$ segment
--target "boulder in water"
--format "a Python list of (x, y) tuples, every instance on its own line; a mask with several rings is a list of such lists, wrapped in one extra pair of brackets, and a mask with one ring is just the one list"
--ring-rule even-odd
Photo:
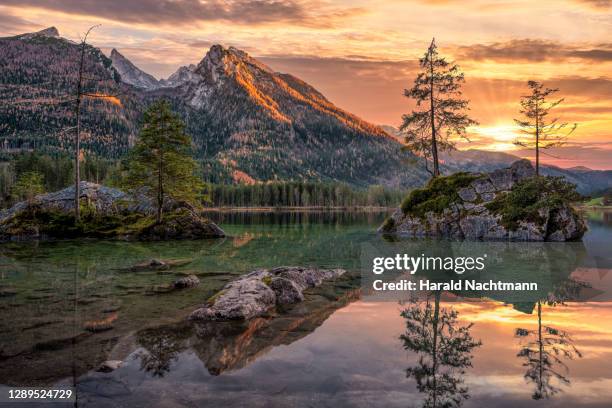
[(240, 319), (245, 320), (263, 315), (276, 305), (282, 305), (300, 302), (304, 299), (303, 291), (320, 285), (325, 281), (341, 276), (346, 272), (342, 269), (322, 269), (302, 267), (280, 267), (269, 270), (257, 270), (247, 274), (236, 280), (227, 284), (224, 288), (210, 299), (207, 305), (194, 311), (191, 315), (191, 319), (208, 321), (215, 320), (235, 320)]
[(181, 289), (192, 288), (197, 286), (201, 283), (199, 279), (196, 275), (190, 274), (190, 275), (176, 279), (173, 285), (175, 289)]

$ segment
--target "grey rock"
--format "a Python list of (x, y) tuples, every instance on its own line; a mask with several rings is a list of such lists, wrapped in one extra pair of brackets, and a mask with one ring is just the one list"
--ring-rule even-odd
[(463, 207), (465, 210), (470, 211), (475, 209), (480, 206), (476, 204), (467, 202), (463, 206)]
[(491, 193), (495, 191), (495, 187), (488, 179), (484, 179), (480, 178), (475, 180), (471, 183), (471, 187), (479, 194), (487, 193)]
[(268, 270), (257, 270), (243, 276), (238, 279), (227, 284), (223, 289), (210, 299), (208, 305), (195, 310), (189, 317), (193, 320), (215, 321), (220, 320), (246, 320), (263, 315), (276, 305), (281, 305), (297, 303), (304, 299), (303, 291), (308, 288), (319, 286), (323, 281), (335, 278), (345, 273), (344, 269), (323, 269), (300, 267), (281, 267)]
[(474, 207), (475, 208), (471, 211), (475, 214), (482, 214), (489, 211), (482, 205), (481, 205)]
[(200, 282), (199, 278), (195, 275), (192, 274), (178, 279), (173, 284), (174, 288), (179, 289), (192, 288), (197, 286), (201, 283)]
[(255, 271), (241, 278), (226, 285), (216, 296), (211, 305), (195, 310), (190, 317), (196, 320), (223, 320), (248, 319), (262, 315), (268, 311), (276, 302), (276, 297), (274, 291), (267, 285), (263, 282), (263, 278), (271, 276), (266, 270)]
[(510, 190), (515, 183), (524, 179), (535, 176), (535, 170), (528, 160), (520, 160), (515, 162), (508, 168), (502, 169), (498, 169), (488, 174), (489, 179), (497, 191), (505, 191)]
[(544, 241), (544, 236), (541, 230), (537, 224), (533, 223), (522, 223), (517, 229), (508, 231), (508, 239), (515, 241)]
[(458, 222), (465, 238), (474, 240), (478, 239), (482, 239), (488, 236), (490, 230), (495, 228), (498, 224), (498, 219), (495, 217), (487, 213), (482, 215), (469, 215), (463, 218)]
[(415, 218), (409, 217), (404, 217), (397, 221), (396, 221), (393, 232), (395, 232), (401, 235), (405, 235), (409, 236), (418, 237), (425, 236), (425, 230), (424, 223), (419, 220)]
[(489, 179), (496, 189), (497, 191), (510, 190), (514, 183), (512, 172), (508, 167), (507, 169), (498, 169), (489, 174)]
[(536, 172), (530, 161), (526, 159), (524, 159), (516, 162), (511, 165), (510, 169), (512, 173), (513, 179), (515, 183), (524, 179), (536, 176)]
[(475, 201), (478, 197), (474, 189), (470, 187), (466, 187), (459, 190), (458, 189), (458, 194), (461, 199), (465, 202), (471, 202)]
[(270, 285), (276, 296), (276, 304), (291, 304), (300, 302), (304, 300), (303, 290), (306, 289), (295, 281), (282, 277), (275, 277), (271, 280)]
[[(85, 202), (90, 207), (100, 214), (107, 215), (117, 214), (123, 210), (123, 200), (128, 199), (128, 195), (120, 190), (85, 181), (83, 181), (79, 184), (80, 190), (80, 200)], [(35, 206), (44, 210), (55, 210), (63, 212), (70, 212), (74, 211), (74, 200), (75, 194), (74, 185), (70, 187), (54, 192), (36, 196), (31, 202), (25, 201), (17, 203), (12, 207), (4, 211), (0, 212), (0, 224), (29, 207)]]
[(496, 196), (496, 194), (492, 192), (488, 192), (481, 194), (481, 196), (480, 196), (483, 202), (486, 203), (490, 202), (494, 200)]
[(551, 215), (551, 219), (549, 222), (549, 234), (547, 239), (551, 241), (567, 241), (576, 240), (582, 237), (587, 228), (582, 218), (576, 215), (574, 211), (570, 208), (562, 208)]

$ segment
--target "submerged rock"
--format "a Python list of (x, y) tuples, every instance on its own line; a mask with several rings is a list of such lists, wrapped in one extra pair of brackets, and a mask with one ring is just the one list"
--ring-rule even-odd
[(119, 360), (108, 360), (104, 362), (98, 367), (96, 371), (100, 372), (107, 373), (114, 371), (119, 368), (123, 365), (123, 361)]
[(181, 289), (192, 288), (197, 286), (201, 283), (200, 282), (199, 278), (195, 275), (192, 274), (187, 276), (179, 278), (175, 281), (173, 285), (175, 289)]
[(83, 181), (80, 185), (80, 201), (82, 208), (81, 220), (77, 223), (73, 217), (74, 205), (74, 186), (55, 192), (36, 196), (33, 200), (20, 202), (8, 209), (0, 211), (0, 241), (13, 240), (36, 240), (86, 237), (137, 240), (195, 239), (225, 237), (224, 231), (215, 224), (204, 217), (200, 211), (187, 203), (169, 200), (164, 207), (164, 215), (160, 223), (155, 222), (155, 208), (147, 197), (142, 194), (129, 194), (117, 189)]
[(136, 264), (126, 269), (133, 272), (140, 271), (168, 270), (175, 267), (186, 265), (193, 261), (190, 259), (162, 260), (164, 259), (152, 259)]
[(461, 173), (432, 180), (425, 188), (414, 190), (396, 212), (379, 228), (379, 232), (410, 237), (425, 237), (479, 240), (551, 241), (566, 241), (580, 239), (586, 230), (586, 226), (581, 216), (570, 205), (570, 197), (576, 194), (571, 186), (554, 178), (536, 177), (535, 170), (528, 160), (519, 160), (508, 168), (482, 174)]
[(115, 312), (110, 314), (103, 318), (94, 320), (89, 320), (84, 322), (84, 329), (89, 332), (96, 333), (105, 331), (110, 330), (114, 328), (114, 322), (118, 319), (118, 314)]
[(339, 277), (346, 272), (342, 269), (322, 269), (299, 267), (280, 267), (269, 270), (257, 270), (245, 275), (238, 279), (229, 283), (219, 292), (208, 300), (208, 305), (196, 310), (191, 314), (190, 318), (196, 320), (233, 320), (240, 319), (244, 320), (263, 315), (276, 305), (282, 305), (300, 302), (304, 299), (303, 293), (305, 289), (319, 286), (323, 281)]

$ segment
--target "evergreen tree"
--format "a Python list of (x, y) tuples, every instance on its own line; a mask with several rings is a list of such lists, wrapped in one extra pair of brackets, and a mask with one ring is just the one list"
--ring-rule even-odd
[(32, 200), (35, 196), (45, 192), (44, 187), (43, 175), (37, 172), (29, 171), (20, 175), (12, 189), (11, 193), (19, 200)]
[(168, 199), (196, 204), (198, 196), (204, 187), (200, 179), (195, 174), (197, 165), (191, 156), (191, 139), (184, 131), (184, 125), (177, 115), (172, 111), (168, 102), (164, 101), (157, 101), (150, 106), (144, 115), (144, 123), (139, 139), (131, 153), (127, 183), (132, 188), (139, 189), (150, 197), (156, 206), (157, 212), (156, 218), (158, 223), (162, 220), (164, 205)]
[(528, 81), (528, 86), (532, 94), (521, 96), (521, 113), (525, 119), (515, 119), (516, 124), (521, 127), (521, 133), (526, 136), (517, 138), (514, 143), (519, 146), (531, 149), (535, 149), (536, 161), (536, 174), (539, 175), (540, 149), (544, 150), (565, 145), (566, 138), (576, 129), (577, 124), (560, 123), (559, 118), (549, 119), (548, 116), (551, 110), (564, 101), (563, 98), (553, 101), (547, 99), (560, 90), (556, 88), (545, 88), (542, 83), (535, 81)]
[[(402, 115), (403, 122), (400, 128), (405, 134), (406, 149), (410, 150), (425, 160), (426, 169), (435, 177), (440, 176), (438, 152), (453, 149), (455, 144), (451, 141), (451, 136), (459, 136), (467, 139), (466, 132), (467, 127), (478, 124), (465, 113), (468, 108), (469, 100), (461, 98), (461, 86), (464, 82), (464, 75), (456, 64), (448, 62), (439, 55), (434, 38), (426, 53), (419, 61), (421, 70), (418, 74), (411, 89), (407, 89), (404, 93), (406, 97), (414, 99), (419, 110), (414, 110), (409, 114)], [(428, 160), (433, 161), (433, 170), (429, 170), (427, 166)]]

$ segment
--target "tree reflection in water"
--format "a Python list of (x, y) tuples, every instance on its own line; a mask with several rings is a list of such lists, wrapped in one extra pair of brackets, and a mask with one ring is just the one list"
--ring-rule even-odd
[(537, 302), (537, 328), (532, 330), (523, 328), (516, 328), (515, 335), (521, 339), (522, 346), (517, 356), (525, 359), (523, 366), (528, 368), (524, 376), (526, 380), (535, 384), (535, 389), (532, 395), (533, 400), (547, 399), (561, 391), (561, 385), (570, 385), (569, 369), (564, 360), (571, 360), (576, 357), (581, 358), (582, 354), (574, 345), (569, 333), (542, 323), (542, 307), (543, 303), (549, 306), (563, 305), (565, 301), (577, 298), (582, 288), (587, 287), (584, 283), (569, 279), (557, 287), (545, 300)]
[(467, 368), (472, 366), (472, 350), (482, 344), (479, 340), (475, 340), (470, 333), (473, 324), (461, 325), (458, 320), (458, 312), (451, 308), (440, 308), (440, 302), (441, 292), (436, 292), (429, 295), (423, 300), (414, 299), (405, 304), (401, 315), (406, 321), (406, 332), (399, 337), (405, 349), (419, 354), (418, 364), (406, 370), (407, 377), (415, 379), (418, 391), (426, 395), (422, 405), (425, 408), (447, 408), (460, 407), (465, 400), (469, 398), (468, 389), (463, 383), (463, 376)]
[(137, 333), (137, 342), (144, 349), (137, 354), (140, 359), (141, 369), (149, 373), (154, 377), (161, 377), (170, 372), (172, 363), (177, 359), (179, 353), (185, 349), (185, 340), (191, 336), (191, 331), (189, 326), (185, 325), (178, 327), (171, 326), (146, 329)]

